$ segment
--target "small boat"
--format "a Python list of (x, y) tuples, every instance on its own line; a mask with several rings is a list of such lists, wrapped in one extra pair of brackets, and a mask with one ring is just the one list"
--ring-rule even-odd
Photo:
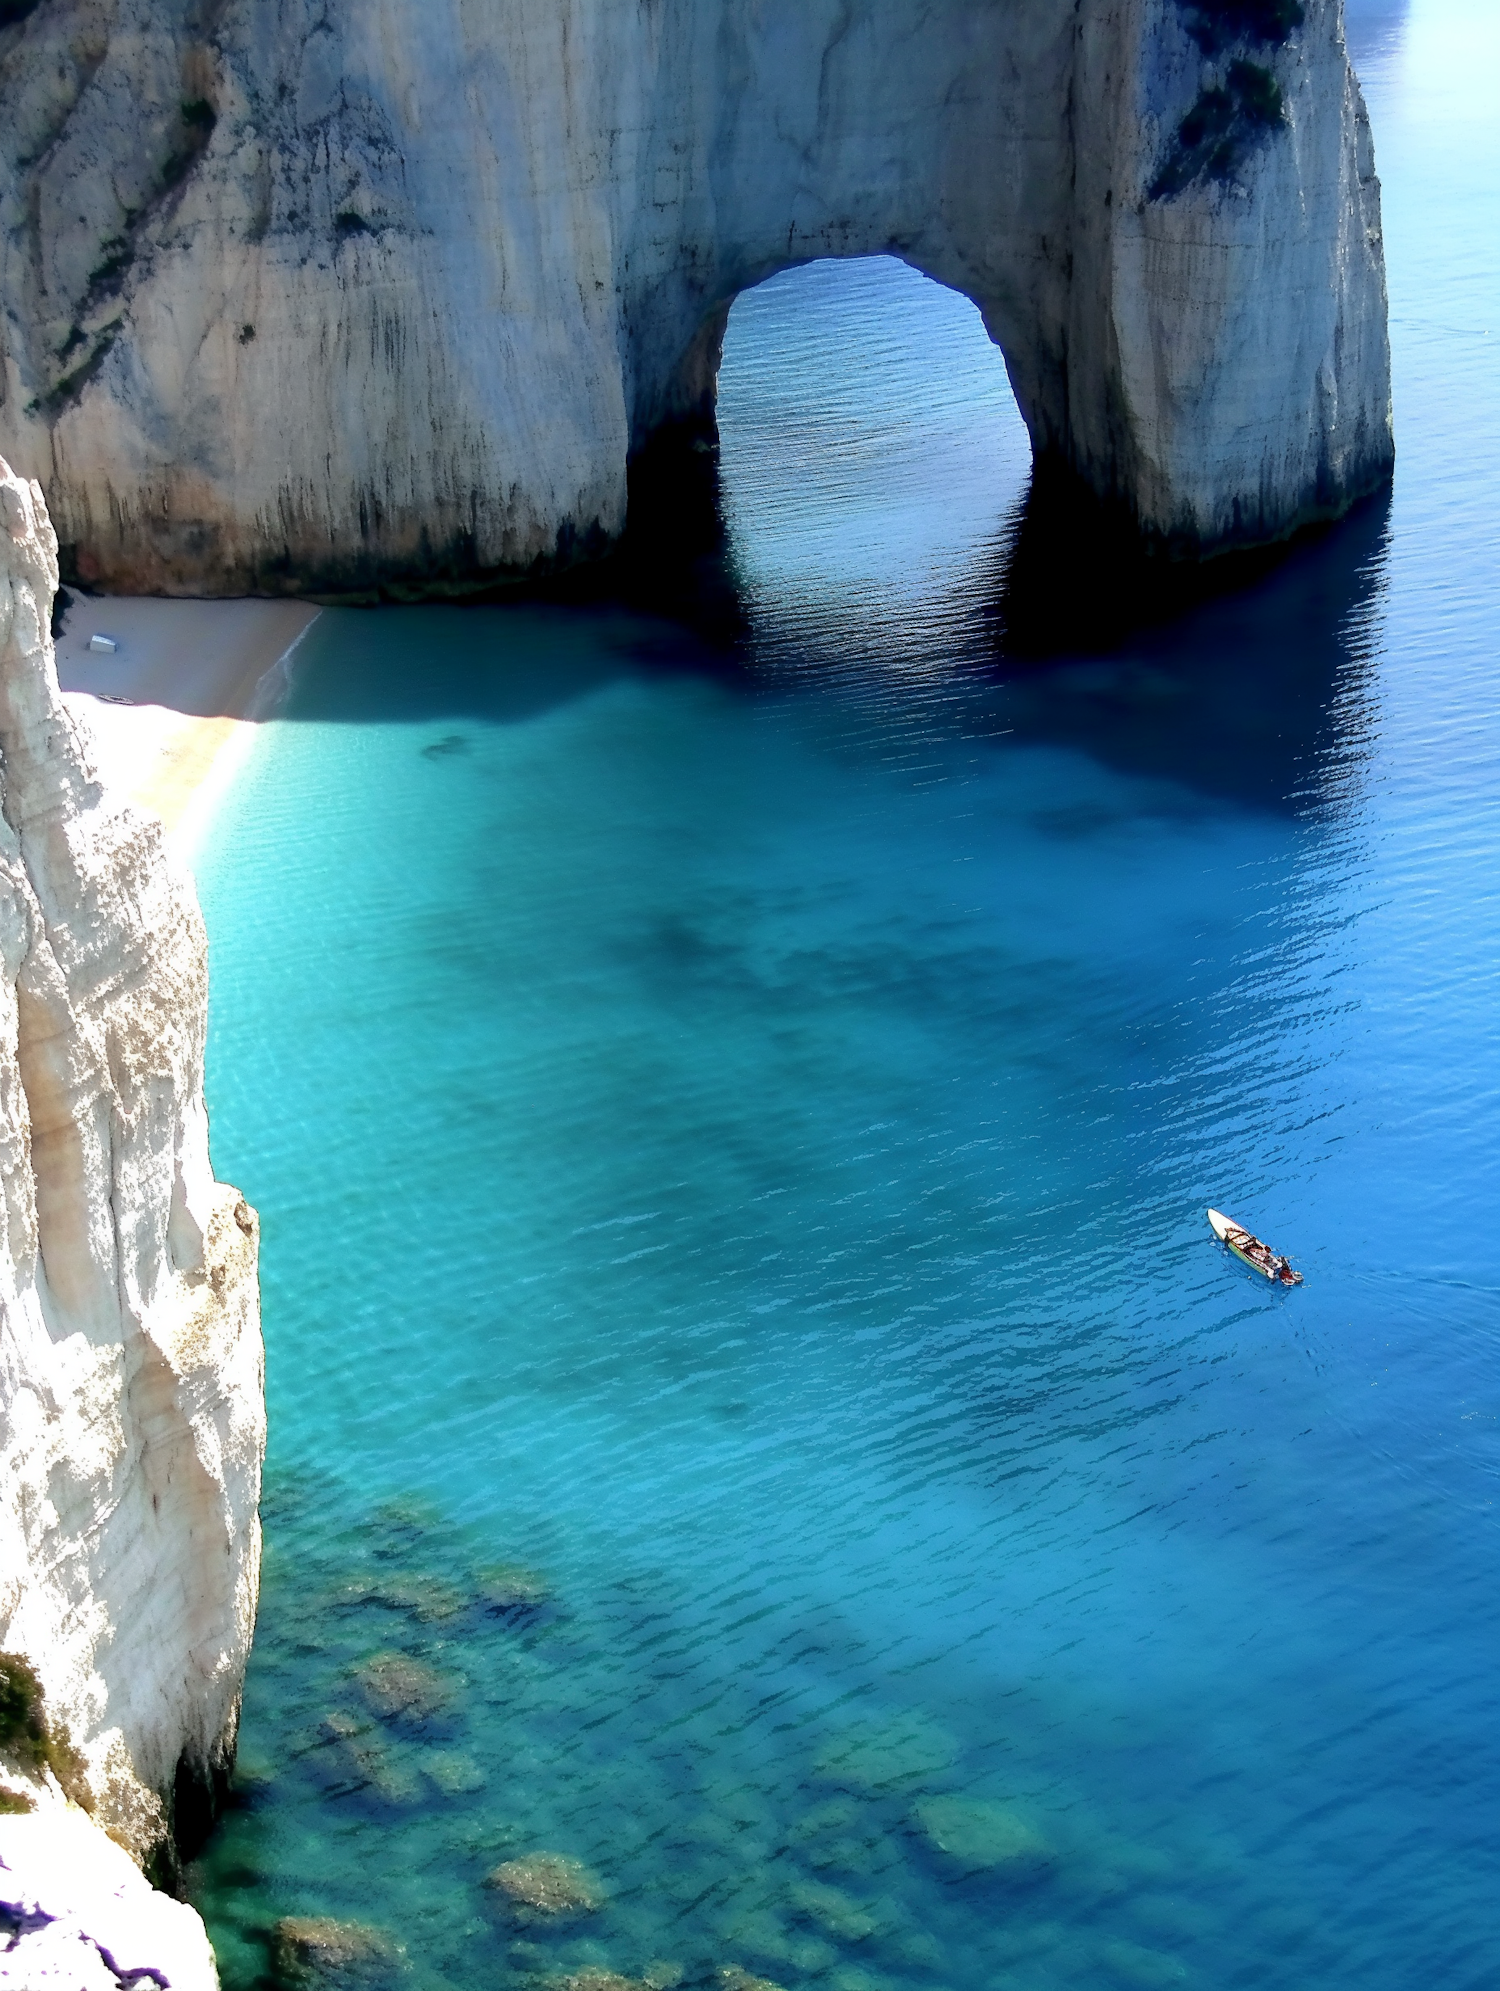
[(1292, 1287), (1303, 1283), (1302, 1275), (1293, 1269), (1288, 1259), (1273, 1252), (1267, 1245), (1219, 1211), (1211, 1208), (1207, 1212), (1207, 1219), (1216, 1236), (1242, 1261), (1273, 1282)]

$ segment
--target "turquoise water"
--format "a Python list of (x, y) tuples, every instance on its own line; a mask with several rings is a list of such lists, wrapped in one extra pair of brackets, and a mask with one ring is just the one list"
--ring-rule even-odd
[[(270, 1413), (265, 1584), (234, 1807), (191, 1876), (231, 1991), (268, 1983), (279, 1916), (354, 1918), (405, 1947), (339, 1980), (500, 1991), (602, 1969), (689, 1987), (735, 1967), (793, 1991), (1102, 1991), (1115, 1987), (1480, 1987), (1500, 1977), (1493, 1811), (1500, 1763), (1495, 1112), (1500, 690), (1494, 659), (1500, 307), (1499, 30), (1464, 0), (1354, 14), (1386, 191), (1401, 458), (1395, 493), (1248, 589), (1094, 652), (1023, 663), (1004, 654), (1007, 561), (1026, 481), (1026, 447), (999, 367), (969, 307), (890, 262), (813, 267), (737, 305), (723, 374), (724, 508), (745, 636), (715, 648), (685, 623), (608, 607), (327, 613), (300, 652), (294, 697), (216, 822), (199, 867), (213, 950), (211, 1097), (217, 1167), (261, 1208)], [(586, 1862), (603, 1905), (558, 1924), (520, 1923), (490, 1871), (541, 1850)], [(1275, 1293), (1220, 1255), (1201, 1214), (1220, 1201), (1304, 1267), (1305, 1288)]]

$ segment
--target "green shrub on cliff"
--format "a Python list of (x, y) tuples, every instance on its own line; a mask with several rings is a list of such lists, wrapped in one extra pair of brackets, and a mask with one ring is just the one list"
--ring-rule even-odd
[(53, 1732), (46, 1717), (44, 1690), (29, 1662), (18, 1654), (0, 1652), (0, 1763), (33, 1778), (50, 1769), (66, 1794), (87, 1808), (88, 1795), (83, 1758), (66, 1737)]
[(1204, 89), (1180, 124), (1171, 151), (1148, 192), (1151, 200), (1171, 198), (1196, 181), (1230, 181), (1256, 146), (1285, 121), (1282, 93), (1273, 73), (1263, 65), (1241, 60), (1230, 62), (1224, 84)]

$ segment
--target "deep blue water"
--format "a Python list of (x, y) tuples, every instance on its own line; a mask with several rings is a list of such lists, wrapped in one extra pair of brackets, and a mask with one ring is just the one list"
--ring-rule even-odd
[[(1495, 654), (1500, 433), (1500, 26), (1476, 0), (1350, 9), (1385, 188), (1400, 461), (1395, 491), (1249, 588), (1087, 653), (1023, 662), (1003, 646), (1007, 573), (1028, 461), (1002, 369), (970, 307), (891, 262), (811, 267), (739, 301), (722, 376), (724, 508), (746, 633), (729, 646), (623, 607), (329, 612), (300, 652), (294, 696), (217, 820), (198, 867), (214, 956), (210, 1094), (217, 1168), (261, 1208), (271, 1425), (262, 1616), (247, 1689), (237, 1803), (192, 1876), (231, 1991), (266, 1982), (276, 1918), (322, 1914), (373, 1923), (407, 1946), (392, 1983), (500, 1991), (601, 1967), (707, 1984), (732, 1965), (793, 1991), (1141, 1991), (1156, 1987), (1479, 1987), (1500, 1981), (1495, 1825), (1500, 1764), (1496, 1158), (1500, 681)], [(488, 1872), (536, 1850), (585, 1860), (606, 1903), (560, 1928), (514, 1927)], [(1213, 1200), (1294, 1255), (1307, 1285), (1275, 1293), (1221, 1255), (1201, 1215)]]

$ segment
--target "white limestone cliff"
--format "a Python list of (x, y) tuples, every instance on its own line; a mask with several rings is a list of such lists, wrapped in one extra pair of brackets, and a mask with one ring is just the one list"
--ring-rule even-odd
[(332, 8), (312, 0), (11, 0), (0, 36), (0, 414), (15, 462), (47, 483), (68, 557), (82, 579), (124, 589), (211, 592), (453, 585), (567, 561), (613, 542), (626, 523), (627, 464), (677, 419), (708, 425), (725, 314), (736, 293), (799, 260), (888, 250), (976, 300), (1005, 358), (1041, 464), (1060, 466), (1158, 543), (1188, 553), (1277, 539), (1379, 485), (1392, 457), (1379, 193), (1365, 112), (1344, 51), (1340, 0), (422, 0)]
[[(49, 629), (57, 548), (40, 490), (0, 464), (0, 1371), (0, 1649), (27, 1659), (45, 1691), (48, 1718), (83, 1757), (77, 1788), (103, 1831), (140, 1861), (172, 1862), (172, 1845), (201, 1831), (231, 1762), (259, 1573), (258, 1495), (265, 1431), (254, 1212), (211, 1172), (203, 1089), (206, 943), (190, 880), (168, 856), (160, 824), (111, 795), (94, 775), (87, 737), (59, 694)], [(5, 1822), (10, 1847), (62, 1801), (53, 1787), (35, 1817)]]

